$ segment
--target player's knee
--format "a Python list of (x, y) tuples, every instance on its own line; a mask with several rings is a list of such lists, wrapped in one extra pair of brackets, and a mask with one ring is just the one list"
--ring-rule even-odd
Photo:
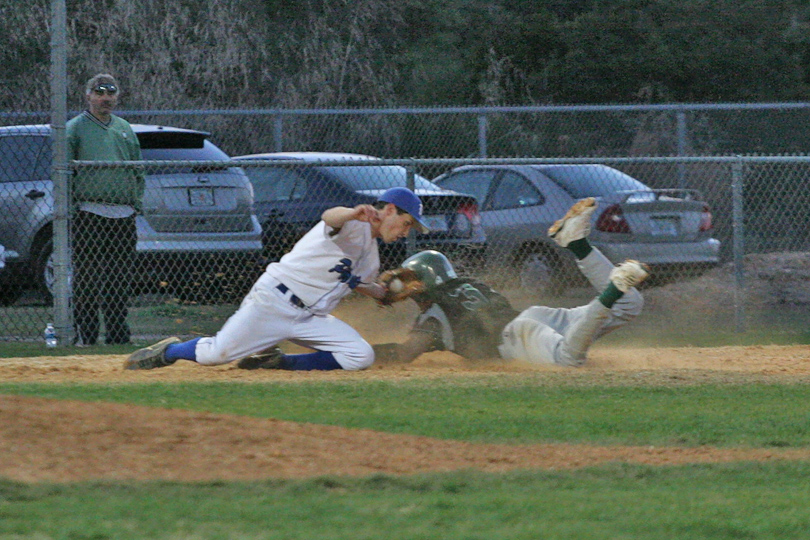
[(196, 362), (202, 365), (221, 365), (232, 361), (235, 359), (234, 355), (223, 347), (212, 338), (203, 338), (198, 343), (196, 350)]
[(336, 360), (344, 370), (360, 370), (368, 368), (373, 364), (375, 356), (372, 346), (367, 341), (363, 341), (356, 344), (355, 350), (350, 351), (346, 351), (335, 355)]
[(636, 288), (631, 288), (628, 292), (623, 295), (620, 301), (614, 304), (614, 309), (617, 308), (621, 314), (621, 318), (628, 320), (634, 319), (641, 314), (644, 304), (644, 299), (641, 293)]
[(227, 354), (223, 351), (208, 351), (204, 354), (199, 354), (197, 357), (196, 362), (202, 365), (212, 365), (210, 366), (226, 364), (231, 361)]
[(554, 309), (547, 306), (541, 306), (537, 305), (535, 306), (531, 306), (523, 311), (519, 316), (519, 318), (537, 320), (547, 320), (554, 313)]

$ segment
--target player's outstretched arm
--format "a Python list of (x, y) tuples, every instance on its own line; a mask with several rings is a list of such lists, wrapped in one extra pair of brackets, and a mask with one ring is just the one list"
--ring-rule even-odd
[(433, 337), (429, 334), (424, 332), (414, 331), (409, 334), (407, 341), (400, 343), (389, 343), (373, 345), (375, 356), (375, 361), (384, 364), (402, 364), (411, 362), (424, 353), (434, 349), (433, 344)]
[(387, 288), (383, 285), (376, 282), (366, 284), (366, 283), (356, 286), (355, 291), (356, 291), (366, 296), (368, 296), (377, 300), (382, 300), (385, 296), (387, 292)]

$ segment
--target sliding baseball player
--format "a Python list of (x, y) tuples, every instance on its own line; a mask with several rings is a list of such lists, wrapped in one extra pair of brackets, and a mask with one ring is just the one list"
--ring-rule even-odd
[(436, 350), (449, 350), (471, 360), (500, 358), (538, 364), (581, 366), (586, 360), (587, 351), (595, 340), (625, 325), (641, 313), (644, 298), (635, 287), (648, 277), (647, 266), (631, 259), (616, 267), (588, 241), (591, 216), (597, 205), (593, 197), (576, 202), (565, 216), (550, 227), (549, 234), (557, 244), (570, 250), (576, 257), (579, 268), (599, 294), (587, 304), (570, 309), (533, 306), (521, 312), (515, 311), (504, 297), (484, 284), (474, 280), (458, 277), (448, 259), (441, 253), (434, 251), (422, 251), (403, 262), (401, 272), (392, 278), (403, 282), (402, 289), (414, 291), (409, 295), (418, 305), (421, 311), (405, 343), (375, 345), (378, 362), (409, 362), (425, 352)]

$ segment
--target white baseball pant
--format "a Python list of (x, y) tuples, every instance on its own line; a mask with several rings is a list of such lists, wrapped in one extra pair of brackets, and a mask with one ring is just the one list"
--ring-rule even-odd
[(279, 281), (265, 273), (259, 279), (245, 298), (236, 312), (232, 315), (215, 336), (200, 338), (195, 349), (198, 364), (217, 365), (228, 363), (260, 352), (285, 340), (314, 349), (331, 352), (344, 370), (358, 370), (368, 368), (374, 361), (373, 349), (353, 327), (331, 315), (316, 315), (304, 308), (297, 307), (290, 302), (289, 293), (284, 294), (277, 288)]

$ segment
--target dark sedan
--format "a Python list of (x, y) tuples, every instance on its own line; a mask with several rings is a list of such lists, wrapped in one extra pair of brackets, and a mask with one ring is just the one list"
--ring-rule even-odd
[[(355, 154), (302, 152), (298, 153), (273, 153), (239, 156), (232, 159), (242, 162), (242, 167), (254, 185), (255, 211), (263, 226), (265, 253), (269, 260), (276, 260), (289, 250), (300, 237), (319, 221), (324, 210), (336, 206), (352, 207), (359, 204), (372, 203), (388, 188), (397, 186), (408, 187), (408, 176), (405, 167), (393, 165), (374, 165), (378, 158)], [(411, 249), (438, 249), (462, 264), (474, 264), (481, 260), (486, 241), (475, 197), (440, 188), (420, 175), (413, 174), (413, 189), (424, 205), (423, 215), (431, 231), (426, 234), (414, 234)], [(407, 254), (408, 242), (400, 242), (381, 249), (381, 262), (384, 268), (398, 265)]]

